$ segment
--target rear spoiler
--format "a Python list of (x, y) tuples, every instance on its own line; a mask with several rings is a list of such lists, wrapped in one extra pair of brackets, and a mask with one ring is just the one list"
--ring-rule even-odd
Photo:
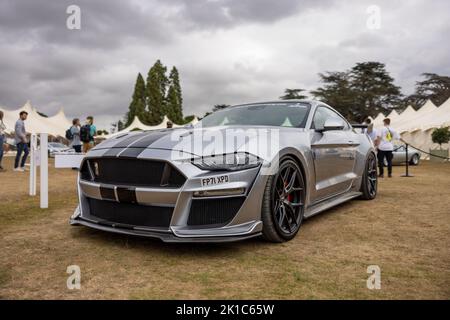
[(368, 126), (369, 125), (363, 124), (352, 124), (351, 126), (354, 128), (366, 129)]

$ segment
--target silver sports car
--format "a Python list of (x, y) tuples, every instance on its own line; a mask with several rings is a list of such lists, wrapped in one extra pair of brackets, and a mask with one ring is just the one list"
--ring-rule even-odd
[[(406, 163), (406, 149), (405, 145), (394, 145), (393, 157), (392, 161), (393, 165), (401, 165)], [(417, 150), (410, 146), (408, 148), (408, 163), (411, 165), (419, 165), (421, 156), (421, 152)], [(384, 161), (385, 166), (387, 166), (387, 161), (385, 158)]]
[(376, 155), (370, 138), (365, 134), (359, 133), (341, 115), (328, 105), (316, 101), (290, 100), (239, 105), (227, 108), (207, 116), (194, 127), (127, 133), (106, 140), (90, 151), (81, 164), (78, 180), (79, 205), (69, 221), (74, 225), (83, 225), (102, 230), (126, 234), (154, 237), (170, 242), (211, 242), (232, 241), (261, 236), (270, 241), (281, 242), (292, 239), (298, 232), (303, 220), (353, 198), (375, 199), (377, 192)]

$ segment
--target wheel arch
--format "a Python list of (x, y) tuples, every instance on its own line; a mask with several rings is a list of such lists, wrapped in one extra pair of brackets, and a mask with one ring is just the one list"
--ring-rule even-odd
[(311, 182), (311, 174), (310, 169), (308, 166), (307, 161), (301, 152), (300, 152), (295, 149), (290, 148), (286, 148), (279, 153), (279, 158), (280, 162), (287, 158), (291, 158), (299, 167), (301, 171), (303, 177), (305, 188), (306, 199), (309, 203), (309, 194)]

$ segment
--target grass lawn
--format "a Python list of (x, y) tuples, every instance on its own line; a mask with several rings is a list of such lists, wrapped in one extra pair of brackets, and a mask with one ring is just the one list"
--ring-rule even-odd
[[(271, 244), (258, 239), (236, 243), (222, 244), (166, 244), (158, 240), (113, 234), (68, 225), (68, 220), (77, 203), (75, 183), (76, 171), (54, 168), (51, 162), (49, 173), (49, 210), (39, 210), (39, 197), (28, 197), (28, 173), (12, 172), (12, 158), (6, 157), (3, 165), (9, 170), (0, 174), (0, 225), (1, 239), (0, 262), (0, 298), (7, 299), (131, 299), (228, 299), (232, 298), (265, 299), (449, 299), (450, 295), (450, 164), (433, 164), (425, 162), (411, 170), (415, 178), (401, 178), (404, 167), (394, 167), (394, 178), (380, 181), (378, 198), (373, 201), (352, 201), (305, 221), (296, 239), (283, 244)], [(366, 286), (368, 265), (378, 265), (381, 269), (381, 290), (368, 290)], [(66, 267), (77, 264), (81, 269), (81, 290), (68, 290)]]

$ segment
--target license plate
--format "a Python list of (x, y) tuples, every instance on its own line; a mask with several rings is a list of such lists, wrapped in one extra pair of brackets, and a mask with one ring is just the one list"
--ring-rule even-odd
[(221, 184), (229, 182), (229, 175), (219, 175), (221, 176), (207, 177), (201, 179), (201, 184), (204, 188), (204, 186), (209, 186)]

